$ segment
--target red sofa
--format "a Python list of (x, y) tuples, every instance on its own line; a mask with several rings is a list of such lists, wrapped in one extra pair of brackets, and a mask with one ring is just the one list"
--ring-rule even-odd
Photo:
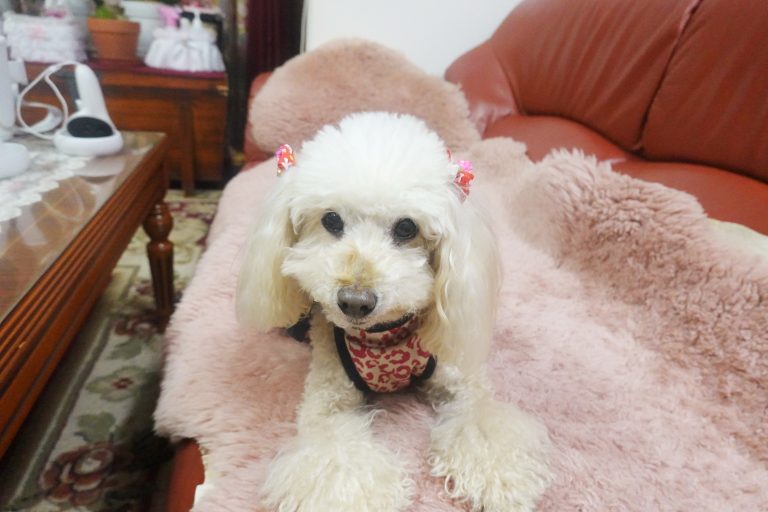
[[(509, 136), (527, 143), (530, 156), (537, 160), (556, 147), (579, 148), (602, 159), (611, 159), (618, 171), (684, 190), (696, 196), (713, 218), (740, 223), (768, 235), (768, 30), (768, 3), (764, 0), (613, 0), (527, 0), (514, 9), (489, 40), (459, 58), (447, 71), (446, 78), (461, 85), (470, 103), (471, 114), (484, 137)], [(198, 445), (189, 440), (178, 447), (165, 510), (176, 512), (188, 511), (193, 502), (195, 486), (203, 480), (203, 467)], [(246, 130), (246, 159), (251, 163), (269, 157), (254, 144)], [(252, 94), (262, 86), (269, 75), (262, 75), (253, 83)]]
[(469, 101), (473, 118), (484, 137), (508, 136), (525, 142), (534, 161), (556, 147), (579, 148), (604, 160), (612, 160), (617, 171), (686, 191), (696, 196), (710, 217), (742, 224), (768, 235), (768, 14), (768, 2), (761, 0), (615, 0), (526, 0), (516, 7), (488, 40), (456, 60), (445, 73), (447, 79), (460, 85)]

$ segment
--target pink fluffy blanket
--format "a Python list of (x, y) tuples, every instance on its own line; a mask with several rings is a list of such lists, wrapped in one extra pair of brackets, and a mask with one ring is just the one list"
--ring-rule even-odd
[[(477, 193), (485, 193), (503, 254), (505, 276), (489, 369), (499, 398), (519, 405), (546, 425), (555, 446), (550, 463), (557, 478), (539, 503), (540, 511), (663, 510), (768, 511), (768, 261), (720, 242), (697, 202), (686, 194), (614, 173), (608, 165), (577, 153), (558, 152), (535, 164), (526, 159), (520, 144), (505, 138), (472, 143), (469, 152), (477, 171)], [(197, 501), (194, 511), (260, 511), (259, 491), (272, 457), (295, 432), (294, 419), (308, 365), (310, 348), (275, 332), (250, 334), (238, 328), (233, 308), (242, 247), (255, 207), (275, 179), (273, 160), (238, 175), (225, 189), (206, 251), (169, 328), (165, 376), (156, 416), (158, 431), (175, 438), (196, 438), (204, 450), (208, 492)], [(463, 505), (444, 498), (442, 482), (431, 477), (426, 459), (433, 416), (429, 408), (408, 394), (377, 398), (376, 434), (398, 449), (417, 483), (412, 511), (463, 511)]]

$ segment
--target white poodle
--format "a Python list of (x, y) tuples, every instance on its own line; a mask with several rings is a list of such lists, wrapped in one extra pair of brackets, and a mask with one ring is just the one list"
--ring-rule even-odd
[(267, 504), (282, 512), (388, 512), (408, 509), (412, 484), (399, 458), (372, 435), (370, 426), (375, 414), (365, 406), (368, 395), (411, 388), (423, 393), (438, 413), (431, 437), (430, 460), (433, 476), (443, 478), (448, 496), (466, 502), (474, 511), (507, 512), (532, 509), (551, 479), (544, 457), (549, 439), (542, 426), (511, 405), (496, 402), (482, 369), (491, 339), (499, 278), (498, 259), (492, 231), (468, 191), (472, 168), (465, 162), (454, 164), (441, 139), (421, 121), (411, 116), (382, 113), (361, 113), (348, 116), (336, 126), (326, 126), (295, 155), (284, 147), (278, 157), (282, 173), (277, 186), (262, 208), (247, 247), (238, 293), (238, 311), (240, 320), (264, 329), (291, 326), (303, 316), (311, 316), (312, 359), (297, 420), (298, 436), (273, 460), (264, 493)]

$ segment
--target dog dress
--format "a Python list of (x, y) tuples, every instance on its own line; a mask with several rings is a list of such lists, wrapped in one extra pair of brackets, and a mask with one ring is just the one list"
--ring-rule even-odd
[(363, 330), (349, 333), (338, 327), (333, 328), (337, 349), (343, 366), (347, 374), (357, 388), (363, 391), (383, 392), (392, 392), (404, 389), (411, 385), (429, 378), (435, 370), (436, 358), (422, 348), (420, 338), (416, 332), (420, 324), (419, 318), (414, 315), (398, 326), (381, 329)]

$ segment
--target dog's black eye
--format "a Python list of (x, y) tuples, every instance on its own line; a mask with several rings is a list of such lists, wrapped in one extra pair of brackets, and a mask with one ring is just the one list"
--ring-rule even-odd
[(413, 239), (418, 233), (418, 227), (412, 219), (408, 218), (397, 220), (393, 228), (393, 237), (396, 242), (404, 242)]
[(324, 228), (330, 233), (336, 236), (340, 236), (343, 232), (344, 227), (344, 223), (340, 215), (333, 211), (329, 211), (322, 216), (321, 222)]

